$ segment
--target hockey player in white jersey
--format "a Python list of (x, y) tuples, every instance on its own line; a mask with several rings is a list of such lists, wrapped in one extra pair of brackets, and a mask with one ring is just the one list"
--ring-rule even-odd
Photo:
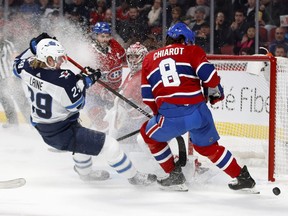
[[(115, 169), (118, 173), (128, 179), (129, 182), (134, 185), (148, 185), (156, 181), (156, 176), (152, 174), (147, 174), (137, 171), (130, 160), (120, 147), (118, 142), (113, 138), (101, 132), (92, 130), (84, 127), (78, 122), (79, 112), (83, 107), (85, 102), (85, 90), (92, 86), (101, 76), (101, 72), (87, 67), (86, 69), (88, 74), (82, 73), (76, 75), (68, 69), (61, 69), (61, 64), (67, 60), (65, 50), (57, 40), (53, 39), (46, 33), (42, 33), (37, 37), (32, 39), (30, 43), (30, 49), (26, 50), (15, 59), (14, 64), (14, 74), (25, 82), (30, 98), (32, 107), (31, 116), (31, 121), (34, 126), (42, 137), (45, 143), (59, 150), (63, 150), (83, 154), (96, 156), (100, 154), (104, 155), (109, 165)], [(93, 176), (99, 180), (105, 180), (109, 178), (109, 172), (102, 170), (90, 170), (86, 173), (78, 173), (81, 175), (90, 177)]]

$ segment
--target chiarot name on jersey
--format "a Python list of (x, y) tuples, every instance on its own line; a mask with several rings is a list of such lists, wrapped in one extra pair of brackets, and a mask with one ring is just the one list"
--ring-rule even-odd
[(173, 55), (182, 55), (183, 53), (184, 48), (180, 47), (176, 47), (174, 48), (169, 48), (165, 49), (155, 52), (153, 56), (153, 60), (156, 60), (157, 58)]
[(40, 90), (41, 92), (42, 90), (42, 88), (43, 82), (38, 80), (33, 77), (30, 77), (30, 80), (29, 84), (34, 87)]

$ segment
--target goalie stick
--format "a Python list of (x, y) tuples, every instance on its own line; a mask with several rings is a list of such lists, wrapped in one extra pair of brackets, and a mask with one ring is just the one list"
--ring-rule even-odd
[(25, 185), (26, 184), (26, 180), (23, 178), (17, 178), (15, 179), (3, 181), (0, 181), (0, 189), (8, 189), (17, 188)]
[[(124, 101), (137, 110), (141, 113), (149, 118), (150, 118), (154, 117), (147, 112), (125, 97), (116, 91), (108, 85), (100, 80), (98, 78), (97, 82)], [(187, 155), (186, 148), (184, 140), (182, 136), (177, 136), (176, 139), (178, 144), (179, 158), (179, 162), (181, 166), (185, 166), (187, 161)], [(68, 55), (67, 58), (69, 62), (70, 62), (75, 66), (82, 71), (82, 72), (87, 73), (85, 69), (79, 64), (71, 58)], [(124, 139), (130, 136), (125, 135), (127, 136), (124, 138), (122, 136), (121, 139), (122, 140)], [(137, 132), (135, 131), (131, 133), (135, 133), (135, 134), (139, 132), (139, 129)], [(119, 141), (119, 137), (117, 140)]]

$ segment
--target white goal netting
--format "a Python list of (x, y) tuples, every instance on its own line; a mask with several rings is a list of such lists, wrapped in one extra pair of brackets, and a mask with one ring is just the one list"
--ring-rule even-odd
[[(250, 56), (246, 57), (242, 56), (217, 56), (208, 56), (210, 62), (214, 64), (221, 78), (221, 82), (224, 88), (225, 94), (225, 99), (221, 102), (210, 107), (213, 114), (217, 129), (221, 137), (220, 143), (228, 147), (241, 162), (253, 166), (267, 167), (267, 172), (272, 172), (269, 175), (269, 180), (273, 180), (273, 178), (286, 178), (288, 174), (288, 91), (288, 58), (277, 58), (262, 56)], [(271, 63), (276, 60), (276, 65)]]

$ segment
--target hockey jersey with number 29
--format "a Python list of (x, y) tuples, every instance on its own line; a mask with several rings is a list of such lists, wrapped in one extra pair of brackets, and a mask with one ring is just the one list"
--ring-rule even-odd
[(33, 57), (25, 59), (20, 59), (23, 54), (15, 58), (13, 71), (16, 76), (22, 78), (27, 87), (25, 90), (29, 96), (32, 107), (31, 113), (32, 123), (53, 123), (63, 121), (76, 114), (79, 113), (79, 109), (83, 107), (85, 99), (84, 98), (84, 86), (80, 84), (75, 74), (71, 70), (57, 69), (53, 70), (49, 68), (43, 69), (44, 68), (33, 69), (30, 64), (33, 59)]

